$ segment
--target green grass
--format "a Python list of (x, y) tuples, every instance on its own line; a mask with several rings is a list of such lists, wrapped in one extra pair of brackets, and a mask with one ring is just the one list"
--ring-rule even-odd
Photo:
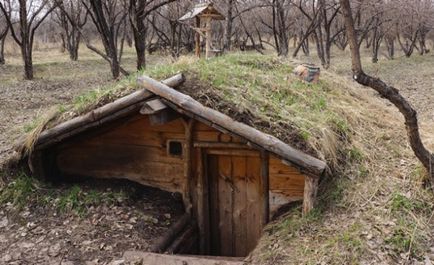
[(24, 173), (21, 173), (6, 185), (0, 188), (0, 204), (11, 203), (17, 210), (21, 210), (25, 206), (36, 205), (53, 208), (60, 213), (73, 213), (83, 217), (86, 214), (89, 207), (104, 204), (114, 204), (125, 200), (129, 197), (123, 190), (115, 191), (103, 191), (96, 189), (92, 189), (86, 188), (85, 190), (79, 185), (56, 187), (50, 185), (39, 181), (34, 178), (29, 176)]
[(30, 199), (34, 197), (36, 188), (36, 183), (33, 178), (30, 177), (23, 173), (20, 173), (14, 180), (10, 182), (5, 186), (0, 189), (0, 204), (11, 203), (15, 206), (20, 209), (25, 206)]

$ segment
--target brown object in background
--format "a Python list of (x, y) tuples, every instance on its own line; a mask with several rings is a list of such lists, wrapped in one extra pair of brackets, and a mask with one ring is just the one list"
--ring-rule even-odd
[(296, 67), (293, 72), (296, 75), (304, 82), (310, 83), (314, 83), (314, 84), (318, 83), (320, 74), (320, 68), (312, 64), (303, 64)]

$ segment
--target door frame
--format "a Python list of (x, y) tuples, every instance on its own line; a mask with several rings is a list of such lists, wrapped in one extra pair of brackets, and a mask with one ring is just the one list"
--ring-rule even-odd
[(198, 160), (197, 165), (197, 219), (199, 230), (199, 252), (206, 255), (210, 253), (211, 244), (210, 209), (210, 188), (208, 169), (208, 155), (215, 155), (246, 156), (259, 156), (261, 163), (260, 174), (263, 192), (262, 196), (263, 200), (263, 211), (261, 221), (263, 228), (269, 221), (270, 210), (269, 195), (269, 154), (266, 150), (244, 149), (231, 149), (221, 150), (222, 147), (218, 148), (195, 146)]

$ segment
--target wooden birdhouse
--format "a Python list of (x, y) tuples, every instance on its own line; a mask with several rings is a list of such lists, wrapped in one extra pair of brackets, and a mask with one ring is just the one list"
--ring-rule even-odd
[(195, 44), (195, 52), (196, 56), (200, 57), (201, 51), (201, 45), (200, 47), (201, 37), (206, 40), (205, 53), (206, 58), (210, 57), (211, 52), (217, 53), (221, 53), (221, 49), (215, 49), (212, 45), (212, 39), (211, 41), (212, 33), (212, 29), (211, 25), (213, 20), (225, 20), (225, 17), (214, 7), (213, 3), (203, 3), (194, 6), (194, 8), (181, 17), (179, 21), (183, 22), (188, 20), (195, 19), (195, 26), (191, 28), (196, 31)]

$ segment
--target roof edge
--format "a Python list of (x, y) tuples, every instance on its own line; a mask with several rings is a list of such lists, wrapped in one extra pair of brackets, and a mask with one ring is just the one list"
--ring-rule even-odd
[(170, 102), (182, 110), (190, 112), (210, 122), (219, 126), (228, 131), (232, 132), (241, 137), (286, 160), (292, 164), (303, 169), (308, 174), (319, 177), (323, 175), (327, 168), (327, 163), (292, 147), (275, 137), (271, 135), (262, 132), (252, 127), (240, 122), (234, 120), (230, 117), (216, 110), (206, 107), (191, 97), (173, 89), (168, 86), (149, 77), (145, 76), (138, 77), (138, 84), (142, 86), (149, 91), (161, 97)]
[[(154, 94), (144, 89), (141, 89), (107, 104), (67, 121), (61, 123), (49, 129), (42, 131), (35, 141), (33, 147), (37, 149), (45, 148), (50, 145), (58, 142), (93, 128), (114, 120), (115, 119), (126, 116), (135, 111), (140, 109), (143, 102), (154, 95)], [(166, 86), (177, 87), (185, 82), (185, 76), (181, 73), (176, 75), (162, 81)], [(22, 139), (15, 149), (21, 149), (25, 144), (27, 139)], [(35, 138), (31, 135), (28, 135), (28, 137)]]

